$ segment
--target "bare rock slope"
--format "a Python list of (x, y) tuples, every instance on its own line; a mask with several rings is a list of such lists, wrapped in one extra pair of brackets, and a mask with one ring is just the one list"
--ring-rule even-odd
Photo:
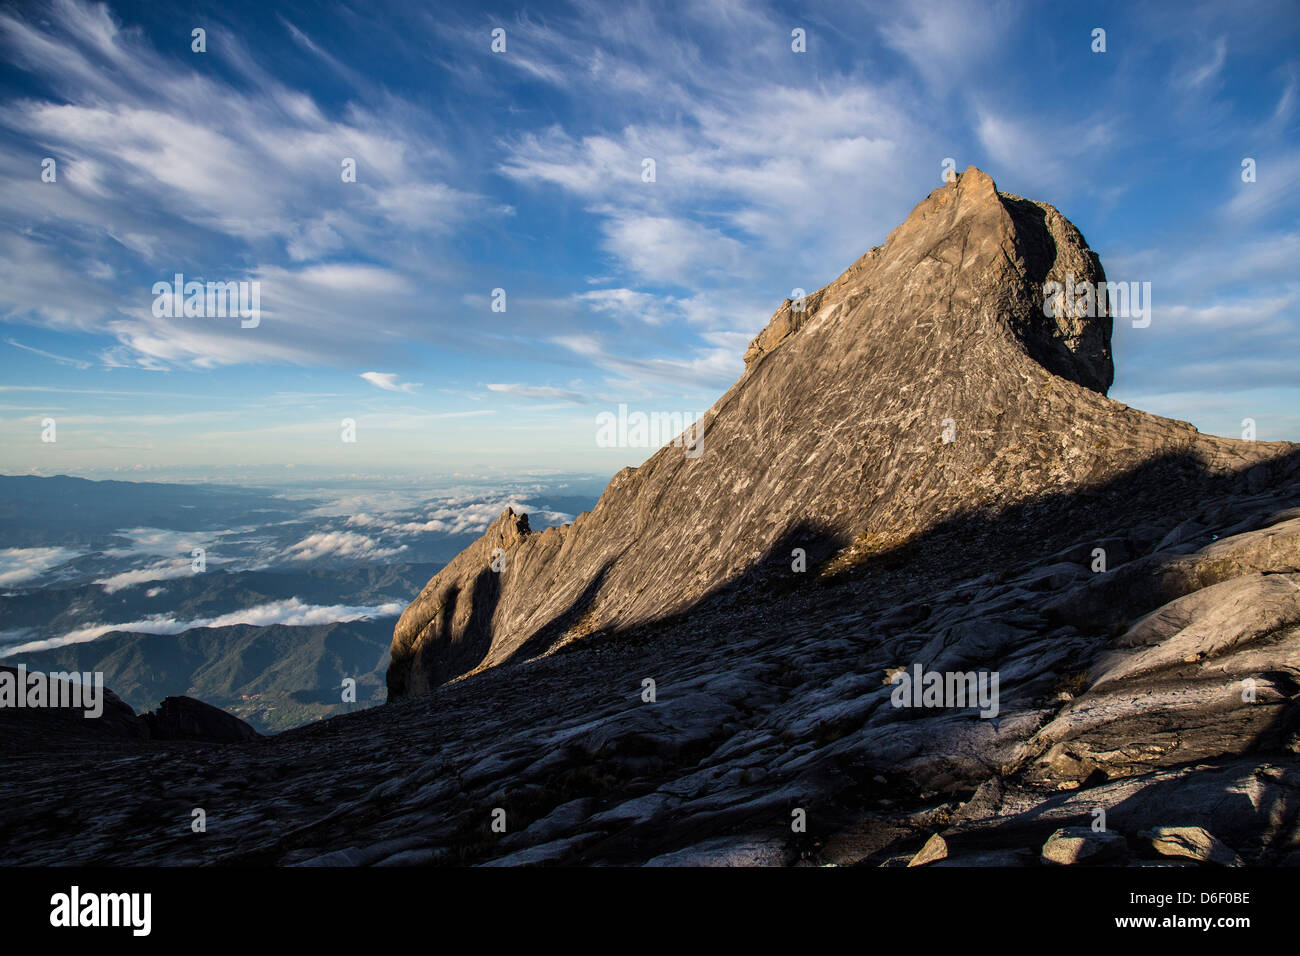
[[(617, 474), (594, 509), (567, 526), (530, 534), (525, 516), (506, 513), (479, 540), (430, 581), (395, 626), (388, 680), (390, 698), (425, 692), (450, 679), (520, 654), (535, 655), (588, 633), (627, 629), (680, 612), (768, 559), (789, 566), (794, 547), (821, 561), (859, 541), (876, 550), (915, 538), (943, 520), (1097, 486), (1163, 456), (1178, 455), (1213, 475), (1272, 459), (1281, 448), (1201, 436), (1190, 426), (1129, 409), (1104, 397), (1113, 377), (1106, 304), (1059, 300), (1055, 319), (1043, 315), (1045, 282), (1103, 283), (1102, 267), (1077, 230), (1050, 206), (998, 193), (990, 177), (972, 168), (922, 201), (903, 224), (832, 283), (798, 303), (786, 302), (750, 347), (744, 375), (704, 416), (692, 452), (670, 444), (639, 468)], [(495, 550), (504, 551), (500, 573), (491, 567)]]

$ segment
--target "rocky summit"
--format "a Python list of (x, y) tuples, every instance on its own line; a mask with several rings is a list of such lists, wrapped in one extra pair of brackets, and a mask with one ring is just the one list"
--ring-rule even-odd
[(1081, 299), (1061, 302), (1054, 318), (1045, 317), (1043, 289), (1050, 283), (1098, 286), (1106, 280), (1099, 261), (1078, 231), (1052, 207), (999, 193), (989, 176), (972, 168), (926, 198), (886, 240), (800, 304), (787, 301), (749, 347), (744, 375), (698, 423), (693, 456), (670, 444), (639, 468), (619, 472), (593, 510), (566, 526), (531, 534), (525, 517), (508, 513), (428, 584), (396, 625), (388, 674), (390, 698), (422, 693), (458, 676), (520, 656), (534, 656), (593, 633), (624, 631), (689, 610), (743, 575), (789, 567), (796, 547), (814, 564), (897, 548), (949, 521), (976, 527), (1011, 508), (1035, 508), (1118, 481), (1135, 469), (1165, 460), (1195, 481), (1273, 460), (1286, 449), (1200, 436), (1192, 427), (1130, 410), (1103, 397), (1113, 379), (1109, 318), (1103, 301), (1080, 315)]
[[(0, 855), (5, 862), (530, 865), (558, 864), (951, 866), (1258, 865), (1300, 864), (1300, 447), (1218, 438), (1107, 399), (1113, 371), (1106, 295), (1073, 294), (1106, 281), (1101, 264), (1075, 227), (1050, 205), (998, 192), (991, 178), (973, 167), (924, 198), (903, 224), (827, 286), (781, 307), (748, 348), (743, 375), (682, 440), (615, 476), (596, 506), (568, 525), (539, 532), (510, 510), (430, 581), (401, 616), (392, 638), (388, 704), (265, 738), (242, 735), (205, 713), (206, 735), (5, 736)], [(197, 725), (196, 707), (160, 710), (174, 727)], [(207, 833), (190, 832), (191, 808), (206, 809)]]

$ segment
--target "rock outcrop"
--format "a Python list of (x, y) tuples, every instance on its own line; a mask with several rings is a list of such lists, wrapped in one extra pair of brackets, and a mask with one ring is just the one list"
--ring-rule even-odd
[(249, 724), (229, 713), (206, 703), (186, 696), (169, 696), (162, 701), (156, 710), (146, 713), (143, 718), (153, 739), (164, 740), (186, 740), (212, 742), (239, 742), (251, 740), (259, 736)]
[[(0, 706), (0, 749), (47, 745), (82, 744), (92, 741), (109, 741), (117, 739), (140, 739), (149, 737), (148, 728), (131, 707), (109, 689), (103, 687), (103, 698), (99, 716), (87, 717), (86, 706), (14, 707), (10, 701)], [(66, 685), (52, 696), (52, 700), (66, 702), (74, 699), (65, 674), (61, 677), (0, 664), (1, 679), (13, 682), (13, 686), (20, 688), (31, 679), (33, 673), (55, 685)]]
[(1054, 318), (1043, 314), (1046, 283), (1095, 287), (1106, 280), (1100, 262), (1074, 227), (1051, 206), (999, 193), (988, 176), (973, 167), (923, 200), (904, 223), (833, 282), (797, 303), (786, 301), (751, 345), (743, 377), (703, 416), (698, 458), (672, 444), (615, 477), (594, 509), (567, 526), (530, 534), (524, 518), (508, 513), (428, 584), (401, 617), (394, 631), (388, 679), (390, 699), (427, 692), (447, 680), (519, 656), (535, 656), (591, 633), (625, 630), (681, 613), (763, 564), (790, 566), (792, 549), (802, 548), (811, 561), (829, 561), (854, 546), (876, 550), (914, 539), (940, 522), (1100, 487), (1139, 467), (1172, 458), (1204, 475), (1225, 474), (1276, 459), (1283, 447), (1205, 437), (1189, 425), (1138, 412), (1103, 397), (1113, 378), (1105, 297), (1054, 298)]
[[(7, 700), (0, 703), (0, 752), (24, 751), (39, 752), (46, 748), (101, 746), (111, 747), (140, 740), (184, 741), (222, 743), (250, 741), (260, 736), (251, 726), (228, 712), (193, 698), (178, 696), (166, 697), (155, 710), (140, 715), (109, 688), (101, 687), (102, 701), (94, 708), (88, 700), (64, 691), (49, 696), (61, 706), (14, 706)], [(50, 685), (67, 684), (66, 676), (59, 672), (52, 674), (0, 665), (8, 680), (40, 680)]]

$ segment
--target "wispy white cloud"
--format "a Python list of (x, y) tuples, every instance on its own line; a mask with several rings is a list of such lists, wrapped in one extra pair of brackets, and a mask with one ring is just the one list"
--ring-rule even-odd
[(1075, 117), (1063, 122), (1059, 116), (1040, 118), (1021, 114), (1016, 116), (979, 106), (975, 130), (980, 146), (993, 161), (1000, 174), (1045, 190), (1052, 196), (1065, 194), (1073, 175), (1072, 167), (1080, 154), (1104, 149), (1112, 135), (1111, 128), (1106, 119), (1091, 115)]
[(489, 391), (521, 398), (534, 399), (559, 400), (579, 404), (589, 403), (591, 399), (579, 393), (568, 390), (547, 386), (533, 386), (517, 383), (495, 383), (485, 385)]
[(1227, 36), (1219, 36), (1213, 42), (1213, 50), (1207, 53), (1203, 47), (1194, 48), (1189, 54), (1195, 58), (1176, 75), (1173, 80), (1174, 85), (1185, 90), (1196, 91), (1204, 87), (1220, 75), (1227, 61)]
[[(247, 447), (316, 464), (384, 453), (403, 461), (453, 445), (471, 461), (501, 458), (501, 435), (559, 425), (582, 395), (601, 402), (658, 396), (703, 400), (739, 375), (744, 344), (794, 289), (815, 290), (882, 238), (933, 187), (945, 155), (986, 166), (1002, 188), (1052, 202), (1077, 222), (1119, 277), (1156, 280), (1156, 321), (1143, 340), (1119, 329), (1116, 353), (1154, 383), (1173, 354), (1192, 367), (1216, 348), (1236, 362), (1238, 345), (1206, 338), (1214, 328), (1250, 328), (1257, 351), (1286, 347), (1296, 317), (1286, 280), (1237, 251), (1271, 262), (1292, 228), (1300, 171), (1293, 142), (1297, 76), (1283, 17), (1266, 4), (1239, 16), (1199, 3), (1172, 19), (1139, 6), (1109, 15), (1111, 53), (1091, 55), (1087, 28), (1056, 11), (1016, 0), (877, 3), (795, 11), (761, 0), (653, 4), (563, 0), (540, 14), (409, 10), (368, 20), (391, 68), (365, 70), (366, 44), (349, 43), (350, 8), (244, 35), (212, 18), (207, 58), (179, 55), (148, 14), (69, 0), (53, 0), (42, 14), (0, 10), (0, 44), (23, 83), (0, 124), (0, 215), (15, 226), (0, 237), (0, 316), (52, 360), (91, 361), (90, 375), (134, 381), (141, 370), (186, 376), (174, 393), (238, 377), (232, 366), (263, 365), (269, 388), (336, 393), (296, 418), (241, 407), (227, 422), (187, 418), (165, 436), (144, 407), (113, 431), (110, 409), (91, 409), (84, 443), (45, 449), (39, 467), (116, 444), (122, 468), (164, 453), (229, 457)], [(263, 318), (257, 330), (228, 321), (154, 318), (149, 283), (174, 274), (260, 282)], [(450, 427), (453, 416), (492, 416), (485, 381), (512, 407), (480, 429)], [(30, 338), (16, 327), (35, 324), (79, 337), (75, 347)], [(365, 425), (362, 447), (336, 441), (342, 415)], [(58, 184), (40, 182), (33, 157), (58, 157)], [(1237, 153), (1259, 160), (1257, 183), (1238, 182)], [(419, 400), (438, 408), (388, 408), (429, 378)], [(1129, 240), (1160, 259), (1127, 270)], [(511, 455), (569, 454), (552, 438)], [(509, 52), (489, 52), (489, 27), (507, 28)], [(377, 393), (357, 394), (357, 368), (375, 370)], [(1254, 269), (1263, 285), (1235, 288), (1227, 273)], [(509, 312), (491, 311), (488, 293), (509, 286)], [(808, 28), (808, 53), (790, 51), (790, 28)], [(3, 421), (4, 438), (31, 434), (30, 421)], [(344, 158), (356, 160), (356, 183), (340, 178)], [(1180, 328), (1201, 344), (1170, 346)]]
[(642, 388), (649, 382), (692, 388), (703, 386), (717, 388), (734, 380), (743, 368), (742, 352), (735, 347), (744, 337), (729, 333), (704, 333), (702, 337), (708, 344), (712, 339), (715, 344), (708, 345), (686, 358), (632, 357), (610, 347), (603, 338), (593, 335), (560, 336), (552, 340), (558, 345), (590, 361), (596, 366), (614, 374), (617, 378), (611, 381), (611, 388), (616, 389), (629, 385)]
[(7, 338), (6, 342), (11, 346), (54, 361), (59, 364), (71, 366), (83, 370), (90, 368), (92, 363), (86, 361), (63, 356), (23, 344), (11, 338)]
[(1271, 151), (1250, 158), (1256, 159), (1255, 182), (1244, 182), (1237, 175), (1233, 184), (1234, 194), (1220, 209), (1222, 218), (1237, 226), (1247, 226), (1270, 217), (1292, 214), (1300, 207), (1300, 150), (1276, 154)]
[[(454, 171), (441, 141), (447, 134), (436, 116), (371, 85), (359, 93), (372, 99), (328, 112), (307, 93), (288, 87), (255, 61), (237, 36), (211, 24), (209, 55), (228, 69), (201, 72), (154, 49), (139, 29), (122, 29), (106, 5), (57, 0), (48, 18), (0, 12), (0, 42), (11, 60), (58, 92), (8, 103), (7, 126), (29, 143), (0, 142), (0, 172), (12, 185), (0, 199), (0, 212), (16, 222), (50, 224), (0, 239), (0, 314), (12, 320), (109, 334), (120, 344), (101, 353), (103, 363), (117, 367), (215, 366), (247, 362), (300, 364), (335, 363), (384, 350), (360, 317), (381, 311), (391, 320), (387, 342), (423, 335), (430, 317), (413, 290), (439, 271), (430, 265), (451, 250), (436, 241), (510, 210), (450, 181)], [(179, 322), (152, 317), (149, 284), (128, 285), (113, 259), (154, 266), (162, 279), (179, 272), (262, 282), (267, 320), (255, 333), (221, 321)], [(58, 161), (57, 186), (31, 175), (30, 141)], [(318, 260), (352, 255), (365, 248), (366, 264)], [(355, 182), (343, 182), (343, 162), (355, 163)]]
[(120, 591), (153, 581), (166, 581), (176, 578), (188, 577), (195, 573), (192, 563), (188, 560), (163, 561), (145, 568), (138, 568), (133, 571), (123, 571), (94, 581), (108, 594), (115, 594)]
[(992, 60), (1020, 13), (1020, 4), (1004, 0), (978, 5), (955, 0), (936, 0), (920, 4), (904, 3), (891, 10), (894, 16), (881, 17), (879, 32), (890, 47), (902, 54), (936, 92), (945, 93), (966, 81), (974, 70)]
[(400, 382), (396, 373), (385, 373), (370, 371), (359, 376), (382, 390), (412, 393), (422, 387), (421, 383)]

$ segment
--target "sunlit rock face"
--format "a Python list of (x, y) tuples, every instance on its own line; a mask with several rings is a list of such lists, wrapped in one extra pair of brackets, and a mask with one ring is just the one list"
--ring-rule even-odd
[(823, 562), (867, 535), (876, 547), (910, 539), (943, 520), (983, 508), (1004, 507), (1110, 480), (1138, 464), (1174, 451), (1193, 454), (1210, 470), (1239, 466), (1268, 452), (1198, 434), (1190, 426), (1134, 411), (1103, 397), (1113, 378), (1106, 295), (1089, 299), (1073, 290), (1104, 288), (1105, 272), (1077, 229), (1051, 206), (999, 193), (991, 177), (972, 167), (926, 197), (902, 224), (831, 283), (796, 302), (786, 301), (748, 349), (743, 377), (700, 419), (697, 448), (667, 445), (640, 467), (617, 474), (594, 509), (567, 526), (530, 534), (525, 516), (506, 514), (427, 585), (395, 626), (388, 677), (390, 699), (426, 692), (451, 679), (523, 654), (531, 657), (591, 634), (623, 630), (682, 612), (767, 561), (788, 563), (795, 547)]

